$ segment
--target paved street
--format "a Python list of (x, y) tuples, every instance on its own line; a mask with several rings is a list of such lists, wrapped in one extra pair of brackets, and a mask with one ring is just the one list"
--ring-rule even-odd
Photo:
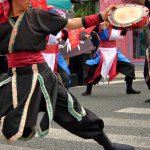
[[(123, 80), (119, 80), (114, 81), (108, 85), (107, 83), (100, 83), (100, 85), (94, 87), (92, 95), (88, 97), (82, 97), (81, 94), (85, 89), (85, 87), (76, 87), (69, 89), (79, 100), (83, 106), (88, 108), (93, 111), (99, 116), (103, 118), (105, 122), (105, 131), (112, 140), (113, 142), (117, 142), (121, 143), (130, 144), (134, 146), (139, 150), (150, 150), (150, 104), (143, 103), (145, 99), (150, 98), (150, 91), (148, 90), (144, 80), (139, 79), (132, 85), (137, 89), (141, 90), (143, 92), (139, 95), (129, 95), (125, 94), (125, 83)], [(56, 124), (54, 123), (50, 131), (48, 136), (42, 139), (37, 137), (30, 141), (26, 142), (17, 142), (12, 145), (8, 145), (4, 142), (0, 142), (0, 150), (60, 150), (102, 150), (104, 149), (92, 140), (85, 140), (75, 136), (66, 131)]]

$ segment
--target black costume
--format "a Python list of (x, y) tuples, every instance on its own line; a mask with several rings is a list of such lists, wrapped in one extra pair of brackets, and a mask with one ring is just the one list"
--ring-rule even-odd
[(3, 73), (7, 73), (8, 67), (7, 57), (4, 55), (0, 55), (0, 75)]
[[(129, 94), (139, 94), (140, 92), (133, 89), (132, 86), (133, 79), (135, 79), (135, 66), (120, 52), (119, 48), (117, 48), (116, 44), (116, 40), (122, 35), (122, 31), (121, 30), (111, 29), (110, 27), (100, 31), (98, 29), (97, 33), (99, 37), (100, 41), (100, 45), (97, 51), (96, 57), (91, 60), (87, 60), (88, 68), (87, 82), (87, 86), (86, 91), (82, 93), (82, 97), (83, 96), (91, 95), (92, 91), (92, 86), (96, 84), (100, 81), (102, 77), (105, 79), (106, 79), (109, 74), (109, 80), (111, 80), (118, 74), (116, 73), (121, 73), (125, 75), (126, 87), (126, 93)], [(103, 52), (104, 50), (104, 54)]]
[[(150, 34), (149, 36), (150, 32), (150, 31), (147, 31), (147, 36), (148, 40), (146, 41), (148, 41), (147, 46), (148, 44), (148, 47), (146, 51), (145, 59), (144, 68), (144, 75), (145, 81), (148, 87), (149, 90), (150, 88), (150, 80), (149, 71), (150, 63), (149, 65), (150, 61), (149, 63), (150, 53), (150, 45), (149, 47), (150, 43)], [(145, 6), (150, 9), (150, 1), (149, 0), (145, 0)], [(150, 103), (150, 99), (148, 99), (144, 101), (147, 103)], [(148, 30), (150, 30), (150, 23), (149, 26)], [(150, 12), (149, 13), (150, 15)]]
[[(64, 28), (68, 20), (43, 10), (28, 8), (22, 15), (17, 18), (11, 18), (10, 22), (1, 23), (0, 26), (0, 46), (0, 54), (7, 54), (9, 66), (8, 75), (2, 75), (0, 78), (0, 116), (1, 122), (0, 127), (0, 131), (5, 138), (9, 141), (13, 141), (21, 138), (26, 139), (32, 138), (35, 134), (37, 132), (39, 136), (43, 136), (47, 134), (50, 126), (53, 120), (72, 133), (86, 139), (93, 139), (103, 146), (105, 150), (134, 150), (133, 147), (125, 145), (111, 143), (103, 131), (104, 126), (104, 122), (92, 112), (82, 107), (74, 96), (66, 90), (54, 73), (50, 69), (42, 56), (41, 51), (45, 50), (46, 42), (46, 36), (50, 34), (57, 34), (57, 32)], [(42, 111), (44, 115), (38, 127), (36, 125), (38, 113)], [(82, 20), (86, 25), (86, 17)]]

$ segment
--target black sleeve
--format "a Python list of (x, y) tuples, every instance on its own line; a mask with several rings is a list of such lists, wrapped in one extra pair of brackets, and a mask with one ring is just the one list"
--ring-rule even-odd
[(28, 9), (27, 14), (27, 18), (29, 21), (31, 25), (34, 30), (38, 30), (41, 34), (43, 32), (45, 34), (51, 34), (55, 35), (56, 34), (63, 29), (66, 25), (68, 21), (68, 20), (60, 16), (49, 12), (44, 10), (38, 9)]
[(62, 32), (64, 36), (61, 38), (65, 41), (66, 41), (68, 37), (68, 31), (64, 29), (63, 28)]

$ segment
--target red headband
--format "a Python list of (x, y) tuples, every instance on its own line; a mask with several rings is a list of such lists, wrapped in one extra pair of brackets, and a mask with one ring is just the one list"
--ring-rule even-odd
[(8, 15), (10, 7), (10, 5), (8, 1), (9, 0), (0, 0), (0, 23), (3, 23), (7, 21), (8, 19)]

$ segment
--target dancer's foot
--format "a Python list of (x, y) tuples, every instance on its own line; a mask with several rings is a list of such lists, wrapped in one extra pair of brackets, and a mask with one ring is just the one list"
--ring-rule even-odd
[(91, 95), (91, 92), (86, 91), (81, 94), (83, 96), (87, 96)]
[(144, 103), (150, 103), (150, 99), (148, 99), (144, 101), (146, 102)]
[(104, 150), (135, 150), (135, 148), (129, 145), (116, 143), (112, 143), (105, 133), (103, 131), (95, 138), (93, 139), (102, 146), (103, 146)]
[(140, 94), (141, 92), (142, 91), (137, 91), (132, 88), (131, 89), (127, 89), (126, 92), (128, 94)]
[[(109, 149), (110, 150), (134, 150), (136, 149), (132, 146), (124, 144), (112, 143), (112, 149)], [(108, 150), (108, 149), (104, 149), (107, 150)]]

